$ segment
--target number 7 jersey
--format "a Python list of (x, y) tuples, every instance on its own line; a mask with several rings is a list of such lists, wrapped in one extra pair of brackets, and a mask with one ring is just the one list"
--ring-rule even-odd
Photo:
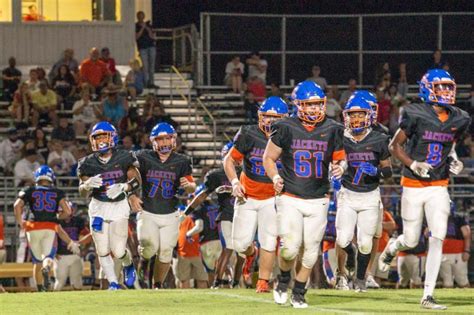
[(433, 170), (429, 171), (430, 178), (422, 178), (414, 174), (408, 167), (404, 167), (402, 173), (403, 177), (401, 182), (403, 186), (414, 187), (428, 186), (433, 185), (440, 186), (444, 186), (448, 184), (449, 172), (449, 165), (448, 156), (454, 144), (468, 128), (471, 120), (468, 114), (464, 111), (456, 107), (450, 106), (445, 106), (449, 114), (447, 117), (441, 116), (439, 117), (432, 106), (428, 104), (412, 104), (403, 108), (399, 126), (405, 133), (408, 139), (405, 149), (409, 157), (414, 160), (426, 162), (433, 166)]

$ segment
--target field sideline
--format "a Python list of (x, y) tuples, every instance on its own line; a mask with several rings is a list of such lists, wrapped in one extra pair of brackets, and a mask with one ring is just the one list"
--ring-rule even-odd
[[(253, 290), (237, 289), (239, 290), (220, 289), (222, 290), (170, 290), (154, 291), (150, 290), (109, 292), (105, 291), (93, 291), (46, 293), (18, 293), (0, 294), (0, 314), (124, 314), (128, 315), (135, 314), (157, 313), (166, 314), (176, 313), (199, 314), (248, 314), (252, 315), (281, 313), (286, 314), (294, 313), (357, 314), (368, 314), (381, 313), (385, 314), (404, 313), (408, 314), (434, 312), (420, 309), (419, 302), (422, 290), (373, 290), (365, 294), (356, 293), (351, 291), (319, 290), (310, 290), (307, 295), (307, 299), (310, 304), (309, 308), (305, 310), (295, 310), (289, 306), (279, 306), (273, 303), (271, 294), (255, 294)], [(440, 302), (448, 306), (448, 310), (440, 313), (449, 314), (457, 313), (468, 314), (474, 314), (474, 289), (437, 289), (436, 296)]]

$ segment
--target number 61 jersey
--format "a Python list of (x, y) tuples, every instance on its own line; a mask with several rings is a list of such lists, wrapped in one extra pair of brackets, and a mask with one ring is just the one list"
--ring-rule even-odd
[(419, 182), (427, 182), (431, 185), (444, 186), (448, 184), (449, 172), (449, 165), (448, 156), (452, 148), (455, 141), (459, 139), (469, 126), (471, 120), (468, 114), (464, 111), (458, 108), (451, 106), (444, 106), (449, 114), (438, 116), (432, 105), (426, 104), (412, 104), (403, 108), (399, 126), (405, 133), (408, 139), (406, 147), (406, 152), (412, 159), (429, 163), (434, 168), (429, 172), (430, 178), (422, 178), (414, 174), (408, 167), (404, 167), (402, 173), (403, 177), (401, 182), (403, 186), (414, 187), (420, 186)]
[(176, 192), (180, 185), (180, 178), (185, 177), (192, 181), (192, 170), (191, 161), (184, 155), (172, 152), (166, 161), (162, 162), (156, 152), (152, 150), (146, 149), (134, 153), (139, 163), (139, 170), (142, 181), (142, 193), (143, 209), (148, 212), (156, 214), (169, 214), (175, 212), (178, 200), (175, 196)]

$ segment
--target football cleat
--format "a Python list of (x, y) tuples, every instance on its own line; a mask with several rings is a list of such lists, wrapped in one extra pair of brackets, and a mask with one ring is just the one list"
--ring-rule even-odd
[(222, 282), (223, 281), (219, 279), (215, 279), (211, 287), (211, 289), (219, 289)]
[(438, 304), (436, 300), (435, 300), (433, 296), (427, 296), (427, 297), (422, 299), (421, 302), (421, 307), (427, 309), (441, 310), (445, 310), (448, 308), (444, 305)]
[(372, 275), (368, 275), (366, 282), (366, 287), (368, 288), (379, 289), (380, 287), (381, 286), (377, 283)]
[(120, 285), (115, 282), (111, 282), (109, 286), (108, 290), (113, 291), (119, 290), (121, 289)]
[(134, 284), (137, 276), (136, 273), (133, 263), (123, 268), (124, 278), (124, 283), (126, 287), (130, 289), (133, 288), (134, 288)]
[(240, 286), (240, 281), (238, 280), (233, 280), (232, 283), (231, 288), (234, 289), (238, 289)]
[(363, 280), (355, 278), (354, 283), (355, 291), (359, 293), (365, 293), (367, 292), (366, 281), (363, 279), (361, 279)]
[(389, 251), (390, 246), (397, 240), (392, 238), (391, 238), (388, 243), (381, 255), (380, 255), (378, 263), (378, 267), (380, 271), (385, 272), (389, 271), (390, 267), (391, 264), (396, 255), (396, 253), (392, 255)]
[(290, 300), (290, 304), (291, 304), (293, 308), (303, 309), (308, 307), (308, 304), (306, 303), (305, 296), (303, 293), (297, 293), (293, 291)]
[(269, 285), (267, 280), (260, 279), (257, 281), (256, 288), (256, 293), (269, 293), (270, 291)]
[(336, 285), (336, 290), (350, 290), (348, 283), (348, 280), (346, 275), (341, 274), (337, 276)]
[(49, 290), (50, 282), (49, 274), (50, 272), (50, 268), (48, 267), (44, 267), (46, 268), (42, 268), (41, 270), (43, 277), (43, 285), (44, 291), (48, 291)]
[(286, 303), (288, 299), (288, 288), (290, 279), (289, 279), (285, 282), (286, 281), (282, 281), (282, 278), (280, 274), (278, 277), (278, 282), (276, 287), (273, 291), (273, 297), (276, 304), (280, 304), (281, 305), (286, 304)]

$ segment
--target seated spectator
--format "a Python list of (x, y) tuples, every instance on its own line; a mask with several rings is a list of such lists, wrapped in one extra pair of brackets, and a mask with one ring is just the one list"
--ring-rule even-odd
[(276, 82), (272, 82), (270, 85), (270, 91), (267, 93), (266, 98), (267, 98), (271, 96), (275, 96), (283, 98), (284, 100), (286, 99), (284, 94), (280, 89), (280, 85)]
[(62, 115), (61, 117), (60, 115), (58, 126), (54, 128), (51, 134), (51, 139), (60, 140), (61, 140), (64, 145), (64, 146), (68, 147), (74, 144), (75, 138), (75, 132), (73, 127), (69, 122), (67, 116)]
[(120, 73), (118, 71), (117, 72), (115, 59), (110, 56), (110, 52), (109, 48), (105, 47), (101, 49), (101, 53), (100, 60), (104, 62), (107, 66), (107, 69), (111, 76), (111, 82), (115, 85), (122, 85), (122, 82)]
[(253, 77), (248, 81), (247, 88), (247, 92), (249, 92), (253, 94), (255, 98), (258, 102), (262, 102), (265, 98), (266, 94), (266, 88), (264, 83), (261, 79), (257, 77)]
[(12, 174), (13, 169), (14, 165), (21, 157), (21, 151), (23, 147), (24, 142), (18, 138), (18, 132), (16, 128), (11, 128), (8, 132), (8, 138), (4, 139), (0, 144), (0, 172), (4, 172), (6, 174)]
[(34, 175), (35, 170), (40, 167), (40, 163), (38, 162), (39, 158), (35, 149), (29, 149), (25, 151), (24, 157), (15, 164), (14, 169), (15, 185), (18, 187), (34, 185), (35, 184)]
[(326, 116), (337, 121), (341, 121), (341, 115), (342, 109), (340, 105), (335, 98), (333, 89), (329, 89), (326, 95), (327, 99), (326, 104)]
[(130, 134), (142, 129), (144, 124), (142, 118), (138, 113), (138, 109), (135, 107), (131, 107), (128, 112), (128, 115), (123, 118), (120, 122), (119, 126), (120, 134), (122, 135), (126, 133)]
[(40, 82), (38, 78), (38, 71), (35, 67), (34, 69), (30, 69), (29, 75), (29, 79), (25, 82), (28, 84), (28, 88), (31, 93), (35, 92), (39, 90), (39, 86)]
[(29, 125), (26, 123), (24, 122), (20, 122), (16, 124), (16, 129), (18, 134), (18, 138), (24, 142), (31, 138), (30, 137), (28, 133), (28, 131)]
[(356, 88), (357, 82), (355, 79), (351, 78), (348, 83), (348, 89), (343, 92), (339, 100), (339, 104), (344, 104), (345, 107), (345, 105), (352, 94), (355, 92)]
[(390, 68), (390, 66), (388, 62), (384, 62), (384, 63), (379, 64), (376, 69), (375, 80), (375, 86), (377, 86), (387, 78), (387, 77), (391, 75)]
[(57, 96), (55, 92), (48, 88), (46, 82), (42, 81), (39, 85), (39, 90), (32, 93), (33, 114), (32, 121), (34, 127), (38, 126), (39, 121), (41, 120), (47, 123), (51, 122), (54, 126), (57, 121), (57, 115), (56, 111), (57, 107)]
[(321, 70), (319, 66), (318, 65), (314, 65), (312, 68), (312, 76), (306, 79), (312, 81), (319, 85), (324, 91), (327, 91), (328, 84), (325, 78), (320, 76)]
[(244, 107), (246, 114), (246, 123), (249, 124), (253, 124), (257, 122), (258, 118), (258, 109), (260, 105), (256, 100), (254, 95), (252, 92), (248, 92), (247, 91), (246, 96), (244, 103)]
[(133, 102), (136, 102), (136, 97), (142, 93), (145, 86), (145, 75), (142, 69), (138, 60), (136, 59), (132, 59), (129, 64), (131, 69), (127, 74), (125, 80), (125, 86), (127, 90), (128, 94)]
[(27, 15), (23, 16), (23, 21), (29, 22), (40, 21), (44, 21), (45, 19), (46, 18), (42, 15), (38, 13), (36, 5), (31, 5), (29, 6), (28, 7), (28, 11), (29, 13)]
[(128, 103), (126, 99), (119, 95), (119, 88), (112, 85), (114, 84), (109, 84), (105, 90), (106, 98), (102, 101), (99, 116), (100, 120), (110, 121), (114, 126), (118, 126), (123, 117), (127, 116), (128, 107)]
[(163, 107), (158, 98), (153, 94), (148, 94), (146, 97), (145, 102), (143, 106), (143, 116), (145, 119), (146, 122), (153, 114), (153, 111), (155, 106), (159, 106)]
[(15, 122), (22, 122), (29, 123), (31, 114), (32, 105), (32, 101), (31, 94), (29, 90), (26, 82), (22, 82), (19, 86), (18, 90), (15, 93), (13, 97), (13, 101), (9, 108), (9, 111)]
[(33, 134), (33, 138), (36, 149), (39, 154), (43, 157), (46, 162), (49, 154), (49, 152), (48, 141), (44, 132), (41, 128), (36, 128)]
[(234, 93), (240, 93), (242, 90), (242, 77), (244, 73), (244, 64), (240, 60), (240, 56), (234, 56), (232, 60), (227, 63), (225, 71), (225, 77), (224, 81), (227, 86), (231, 88)]
[(164, 122), (171, 124), (177, 131), (179, 127), (179, 126), (177, 122), (173, 120), (170, 116), (166, 114), (164, 107), (161, 104), (153, 107), (152, 115), (145, 123), (145, 129), (146, 133), (152, 132), (151, 131), (155, 125), (159, 123)]
[(104, 62), (99, 59), (99, 53), (98, 49), (94, 47), (90, 51), (90, 58), (83, 60), (80, 67), (80, 83), (87, 83), (92, 86), (95, 90), (95, 94), (100, 95), (103, 88), (107, 86), (111, 75), (107, 68), (107, 66)]
[(42, 67), (38, 67), (36, 68), (38, 76), (38, 80), (39, 82), (44, 81), (48, 86), (49, 89), (51, 87), (48, 81), (48, 79), (46, 75), (46, 71)]
[(386, 99), (384, 91), (381, 89), (377, 89), (376, 94), (378, 105), (378, 110), (377, 121), (382, 124), (388, 127), (389, 125), (390, 115), (391, 109), (391, 105), (390, 101)]
[(73, 117), (72, 119), (74, 127), (78, 136), (82, 136), (86, 135), (87, 131), (91, 126), (97, 122), (97, 117), (100, 113), (99, 109), (91, 101), (91, 97), (90, 90), (86, 88), (81, 90), (81, 100), (76, 101), (72, 109), (73, 113)]
[(268, 64), (266, 60), (261, 58), (261, 56), (259, 52), (253, 52), (251, 56), (251, 57), (246, 60), (246, 64), (248, 65), (248, 78), (250, 79), (254, 79), (252, 78), (257, 77), (263, 82), (264, 86), (266, 84), (266, 80), (267, 70)]
[(53, 79), (51, 84), (52, 88), (57, 94), (59, 97), (59, 103), (64, 104), (64, 109), (69, 109), (72, 107), (65, 105), (71, 103), (71, 99), (73, 98), (76, 93), (76, 82), (74, 78), (67, 65), (61, 65), (59, 69), (58, 73)]
[(78, 61), (74, 58), (74, 50), (70, 48), (66, 49), (65, 49), (63, 53), (63, 57), (54, 64), (51, 71), (50, 70), (49, 77), (50, 81), (52, 82), (54, 78), (58, 75), (59, 71), (59, 69), (62, 65), (66, 65), (70, 71), (71, 71), (75, 78), (76, 79), (77, 79), (77, 75), (79, 71), (79, 65)]
[(76, 162), (76, 160), (70, 151), (66, 150), (63, 146), (63, 142), (60, 140), (54, 139), (56, 140), (51, 140), (51, 151), (48, 157), (47, 163), (54, 171), (57, 176), (69, 176), (71, 172), (73, 166)]
[(4, 100), (8, 101), (12, 101), (15, 91), (17, 91), (22, 75), (21, 71), (16, 68), (16, 60), (14, 57), (10, 57), (8, 61), (9, 67), (2, 70), (3, 92), (3, 96)]

